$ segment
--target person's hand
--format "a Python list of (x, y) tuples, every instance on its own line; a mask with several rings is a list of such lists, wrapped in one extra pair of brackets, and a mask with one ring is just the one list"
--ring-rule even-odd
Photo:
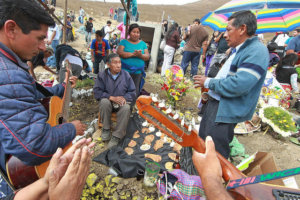
[(82, 121), (76, 120), (75, 120), (71, 122), (75, 127), (76, 131), (76, 135), (83, 135), (85, 130), (86, 130), (87, 127), (88, 126), (84, 124), (80, 122)]
[(142, 51), (140, 50), (135, 50), (134, 53), (133, 53), (135, 57), (141, 58), (142, 56)]
[[(72, 160), (76, 150), (85, 147), (83, 146), (88, 146), (89, 150), (90, 149), (92, 149), (95, 145), (91, 138), (85, 139), (87, 138), (82, 138), (82, 139), (73, 144), (64, 154), (62, 148), (58, 148), (56, 152), (53, 156), (48, 167), (44, 177), (48, 185), (50, 174), (55, 169), (58, 176), (60, 180), (61, 179), (65, 173), (67, 169), (67, 168)], [(93, 153), (93, 151), (91, 150), (90, 151), (91, 156)]]
[(48, 40), (47, 43), (49, 45), (51, 45), (52, 41), (50, 40)]
[(98, 50), (97, 49), (96, 53), (101, 54), (102, 54), (102, 51)]
[(193, 77), (194, 81), (194, 87), (196, 88), (200, 87), (204, 87), (204, 83), (207, 78), (208, 77), (206, 77), (202, 75), (196, 75)]
[(116, 96), (118, 97), (111, 96), (109, 99), (109, 100), (114, 102), (120, 105), (121, 106), (125, 105), (126, 103), (126, 99), (125, 98), (121, 96)]
[(196, 151), (193, 152), (192, 160), (202, 180), (206, 178), (210, 179), (216, 179), (221, 182), (222, 176), (222, 170), (219, 159), (217, 158), (217, 154), (216, 152), (214, 143), (211, 137), (212, 136), (207, 136), (206, 139), (205, 143), (206, 149), (205, 154), (200, 153)]
[(93, 57), (92, 56), (91, 60), (94, 64), (95, 61), (95, 58)]
[(74, 76), (71, 76), (69, 80), (71, 84), (71, 87), (74, 88), (75, 88), (77, 80), (78, 80), (78, 77)]
[(56, 169), (52, 170), (50, 174), (49, 181), (49, 189), (48, 191), (49, 199), (53, 199), (57, 200), (64, 199), (80, 199), (85, 182), (88, 175), (91, 162), (91, 154), (88, 147), (85, 146), (81, 149), (76, 149), (75, 153), (71, 163), (70, 163), (64, 176), (60, 179)]

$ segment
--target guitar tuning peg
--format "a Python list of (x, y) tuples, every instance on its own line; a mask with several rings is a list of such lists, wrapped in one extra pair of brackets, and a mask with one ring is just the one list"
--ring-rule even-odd
[(166, 111), (167, 114), (170, 114), (172, 111), (172, 106), (170, 105)]
[(158, 107), (163, 108), (161, 107), (165, 107), (165, 100), (161, 100), (161, 101), (158, 105)]
[(192, 128), (192, 126), (193, 125), (189, 124), (188, 129), (189, 132), (191, 132)]
[(192, 121), (192, 126), (195, 127), (196, 123), (195, 122), (195, 118), (193, 116)]
[(175, 119), (175, 120), (179, 118), (179, 111), (176, 111), (175, 116), (174, 114), (173, 119)]
[(181, 126), (184, 127), (185, 121), (184, 123), (185, 120), (184, 115), (181, 121)]

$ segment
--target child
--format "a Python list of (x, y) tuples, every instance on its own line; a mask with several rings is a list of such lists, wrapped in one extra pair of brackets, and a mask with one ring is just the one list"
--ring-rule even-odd
[(272, 42), (267, 45), (267, 46), (269, 53), (270, 58), (269, 63), (269, 67), (271, 67), (277, 64), (278, 64), (278, 63), (280, 59), (279, 55), (274, 51), (278, 48), (278, 45), (274, 42)]

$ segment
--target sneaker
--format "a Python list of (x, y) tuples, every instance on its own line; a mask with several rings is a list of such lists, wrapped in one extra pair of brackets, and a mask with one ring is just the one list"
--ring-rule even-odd
[(106, 141), (110, 140), (111, 136), (111, 134), (110, 130), (104, 129), (102, 129), (102, 134), (101, 135), (102, 141)]
[(108, 144), (108, 148), (110, 148), (117, 145), (119, 143), (120, 139), (114, 136), (112, 136), (112, 137)]

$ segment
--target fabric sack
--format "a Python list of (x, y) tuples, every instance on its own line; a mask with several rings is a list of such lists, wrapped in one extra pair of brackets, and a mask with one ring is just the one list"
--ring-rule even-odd
[(161, 176), (157, 182), (157, 187), (160, 193), (164, 198), (164, 199), (183, 200), (204, 200), (205, 198), (204, 188), (203, 188), (201, 180), (199, 176), (191, 175), (188, 174), (182, 170), (178, 169), (176, 169), (172, 171), (164, 171), (163, 175)]

